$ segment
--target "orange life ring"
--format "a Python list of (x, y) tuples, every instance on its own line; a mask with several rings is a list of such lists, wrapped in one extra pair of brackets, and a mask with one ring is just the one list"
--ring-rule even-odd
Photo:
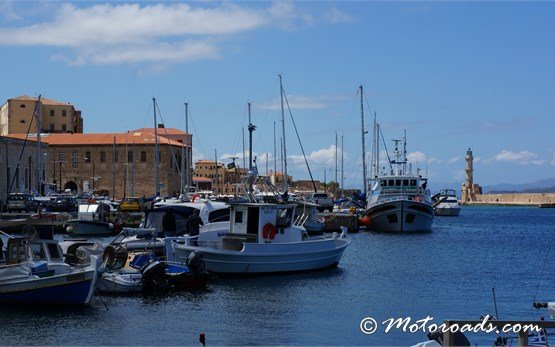
[(268, 223), (263, 226), (262, 235), (264, 239), (268, 239), (273, 240), (275, 237), (276, 233), (276, 229), (274, 225), (270, 223)]

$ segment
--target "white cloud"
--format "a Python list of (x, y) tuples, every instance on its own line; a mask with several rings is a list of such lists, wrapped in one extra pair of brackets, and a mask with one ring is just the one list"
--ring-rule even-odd
[(545, 163), (545, 161), (536, 159), (538, 156), (538, 154), (527, 151), (523, 151), (517, 152), (506, 150), (502, 150), (502, 152), (494, 156), (493, 160), (500, 162), (515, 163), (519, 165), (526, 165), (530, 164), (537, 165), (541, 165)]
[(457, 162), (461, 160), (462, 158), (458, 156), (454, 157), (453, 157), (447, 160), (447, 164), (452, 164)]
[(554, 151), (553, 156), (550, 162), (551, 165), (555, 165), (555, 153)]
[[(331, 145), (327, 148), (323, 148), (312, 152), (306, 157), (310, 165), (314, 164), (331, 168), (335, 166), (335, 157), (336, 149), (335, 145)], [(301, 153), (297, 155), (288, 155), (288, 159), (290, 159), (295, 164), (300, 164), (305, 165), (304, 158)], [(342, 154), (340, 148), (337, 149), (338, 163)], [(347, 153), (344, 153), (344, 160), (348, 159)]]
[[(53, 8), (53, 18), (32, 25), (0, 28), (0, 45), (33, 46), (52, 46), (62, 48), (69, 48), (69, 52), (52, 56), (53, 60), (66, 62), (74, 65), (93, 64), (115, 64), (139, 62), (180, 62), (201, 59), (218, 59), (221, 55), (218, 44), (233, 35), (280, 23), (292, 22), (299, 19), (305, 24), (311, 18), (297, 10), (293, 2), (277, 2), (265, 9), (260, 6), (249, 7), (227, 2), (217, 6), (207, 5), (203, 7), (182, 3), (164, 3), (152, 5), (130, 4), (99, 4), (87, 7), (83, 7), (72, 4), (63, 4)], [(5, 15), (15, 20), (19, 18), (9, 5), (4, 4)]]
[[(324, 109), (337, 102), (345, 99), (345, 96), (339, 95), (324, 95), (316, 96), (294, 95), (287, 95), (286, 97), (290, 108), (298, 110), (303, 109)], [(281, 99), (276, 99), (269, 102), (265, 102), (254, 105), (257, 109), (270, 110), (279, 110), (281, 107)], [(286, 103), (283, 107), (287, 108)]]
[(351, 22), (353, 21), (352, 17), (345, 13), (334, 7), (330, 9), (331, 10), (327, 13), (326, 18), (327, 20), (332, 23), (346, 23)]

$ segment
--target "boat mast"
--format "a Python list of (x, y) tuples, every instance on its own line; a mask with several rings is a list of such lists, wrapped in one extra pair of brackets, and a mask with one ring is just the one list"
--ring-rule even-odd
[(36, 156), (36, 167), (35, 174), (37, 194), (41, 192), (41, 152), (41, 138), (42, 116), (42, 112), (41, 95), (39, 95), (37, 101), (36, 109), (37, 125), (37, 133)]
[(276, 143), (276, 123), (274, 120), (273, 127), (273, 133), (274, 139), (273, 137), (274, 143), (274, 152), (273, 150), (274, 156), (274, 184), (276, 183), (277, 167), (277, 162)]
[(218, 193), (221, 194), (221, 190), (219, 180), (219, 174), (217, 158), (217, 151), (216, 149), (214, 150), (215, 156), (215, 160), (216, 180), (216, 185), (218, 188)]
[(334, 195), (337, 195), (338, 174), (338, 135), (336, 131), (335, 134), (335, 182), (336, 186), (334, 186)]
[(251, 104), (252, 103), (248, 102), (248, 116), (249, 122), (248, 126), (249, 136), (249, 170), (250, 172), (253, 168), (252, 163), (252, 138), (253, 132), (256, 128), (257, 127), (253, 125), (251, 121)]
[(191, 180), (189, 175), (190, 173), (190, 161), (192, 145), (192, 141), (191, 140), (191, 144), (189, 141), (188, 120), (188, 102), (186, 102), (185, 105), (185, 112), (186, 110), (185, 116), (186, 126), (185, 130), (186, 134), (185, 141), (186, 160), (185, 161), (185, 183), (186, 193), (190, 192), (189, 191), (190, 183)]
[(365, 135), (364, 118), (363, 97), (363, 87), (364, 86), (360, 85), (360, 95), (361, 117), (361, 122), (362, 144), (362, 155), (363, 177), (363, 192), (366, 197), (367, 191), (367, 182), (366, 163), (365, 142)]
[(406, 129), (404, 129), (403, 144), (403, 174), (407, 175), (406, 174), (407, 154), (406, 149)]
[(159, 160), (160, 160), (159, 156), (158, 137), (157, 126), (156, 105), (156, 100), (157, 99), (153, 98), (154, 118), (154, 126), (155, 148), (155, 179), (154, 177), (155, 185), (155, 195), (158, 196), (159, 194)]
[(282, 82), (282, 77), (280, 73), (279, 75), (280, 85), (281, 102), (281, 106), (282, 128), (283, 151), (284, 181), (284, 192), (289, 190), (288, 189), (288, 181), (287, 168), (286, 149), (285, 130), (284, 109), (284, 92)]
[(113, 138), (113, 142), (112, 169), (112, 192), (113, 200), (117, 199), (116, 198), (115, 185), (115, 178), (116, 174), (115, 171), (116, 153), (117, 155), (116, 148), (116, 137), (114, 134)]
[(343, 197), (344, 193), (344, 149), (343, 134), (341, 137), (341, 150), (342, 148), (341, 155), (341, 190), (340, 188), (341, 193), (341, 197)]

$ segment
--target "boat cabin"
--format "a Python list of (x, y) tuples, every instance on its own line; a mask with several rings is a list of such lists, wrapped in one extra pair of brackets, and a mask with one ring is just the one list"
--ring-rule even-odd
[(253, 243), (275, 243), (298, 242), (302, 240), (302, 230), (298, 228), (293, 227), (295, 205), (289, 204), (242, 203), (230, 205), (230, 227), (229, 232), (223, 239), (223, 249), (240, 250), (244, 242)]
[(107, 204), (102, 203), (98, 204), (80, 204), (78, 207), (78, 220), (97, 221), (106, 221), (106, 216), (108, 216), (110, 212), (110, 206)]

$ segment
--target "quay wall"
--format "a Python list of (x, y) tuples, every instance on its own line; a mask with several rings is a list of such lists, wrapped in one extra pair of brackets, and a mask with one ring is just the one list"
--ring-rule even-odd
[(508, 194), (474, 194), (471, 201), (462, 202), (462, 204), (469, 205), (522, 205), (526, 206), (528, 205), (532, 206), (545, 205), (555, 205), (555, 193), (512, 193)]

